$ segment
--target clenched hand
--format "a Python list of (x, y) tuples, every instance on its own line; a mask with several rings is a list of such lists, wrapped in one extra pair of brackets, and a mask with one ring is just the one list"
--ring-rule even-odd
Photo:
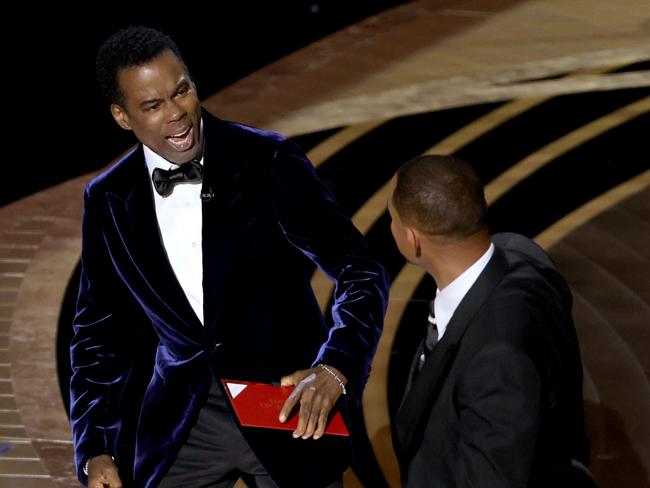
[(122, 483), (118, 473), (118, 469), (111, 456), (107, 455), (102, 455), (91, 458), (88, 464), (88, 488), (122, 488)]

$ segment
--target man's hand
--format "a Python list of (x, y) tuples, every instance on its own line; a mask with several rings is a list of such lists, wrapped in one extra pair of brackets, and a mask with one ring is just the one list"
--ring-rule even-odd
[[(302, 437), (302, 439), (307, 439), (313, 436), (314, 440), (318, 439), (324, 434), (328, 418), (328, 414), (342, 393), (342, 387), (332, 374), (320, 367), (303, 370), (299, 370), (281, 379), (281, 386), (297, 386), (285, 402), (279, 414), (279, 420), (284, 423), (296, 404), (300, 402), (298, 425), (293, 434), (294, 438)], [(348, 380), (335, 368), (328, 366), (342, 381), (344, 386)]]
[(122, 483), (118, 473), (118, 469), (111, 456), (107, 455), (102, 455), (91, 458), (88, 464), (88, 488), (122, 488)]

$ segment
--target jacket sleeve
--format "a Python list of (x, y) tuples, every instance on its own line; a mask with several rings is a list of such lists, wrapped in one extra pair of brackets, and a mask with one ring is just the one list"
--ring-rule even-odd
[(117, 306), (125, 286), (119, 281), (113, 268), (103, 235), (101, 214), (96, 209), (88, 187), (84, 194), (84, 212), (82, 228), (82, 245), (81, 272), (76, 312), (73, 324), (73, 338), (70, 349), (72, 370), (73, 372), (70, 385), (71, 409), (70, 413), (78, 477), (83, 484), (88, 483), (82, 469), (87, 459), (102, 454), (113, 455), (120, 428), (120, 398), (129, 373), (131, 362), (129, 338), (123, 332), (129, 318)]
[(540, 409), (541, 381), (532, 359), (518, 346), (504, 343), (495, 343), (489, 345), (479, 352), (467, 366), (458, 385), (456, 397), (461, 425), (460, 439), (454, 469), (455, 487), (481, 487), (498, 488), (527, 486), (535, 450)]
[(272, 176), (274, 196), (278, 209), (280, 224), (288, 241), (318, 265), (335, 283), (334, 302), (332, 310), (333, 324), (327, 340), (321, 347), (314, 364), (321, 363), (333, 365), (347, 377), (349, 393), (355, 402), (360, 402), (362, 393), (381, 332), (387, 302), (388, 286), (387, 274), (381, 265), (370, 257), (364, 238), (337, 204), (332, 194), (317, 177), (313, 167), (301, 150), (292, 141), (285, 141), (275, 153)]

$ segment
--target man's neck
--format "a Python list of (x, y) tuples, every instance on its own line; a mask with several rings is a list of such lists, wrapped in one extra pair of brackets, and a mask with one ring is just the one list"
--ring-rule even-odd
[(439, 289), (442, 289), (451, 283), (483, 256), (491, 244), (490, 234), (486, 231), (481, 231), (460, 241), (448, 242), (438, 242), (430, 241), (423, 248), (423, 266), (426, 271), (433, 276)]

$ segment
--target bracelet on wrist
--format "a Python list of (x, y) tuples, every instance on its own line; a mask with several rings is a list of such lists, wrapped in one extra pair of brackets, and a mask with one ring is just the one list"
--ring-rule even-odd
[[(87, 476), (88, 476), (89, 472), (89, 465), (90, 461), (96, 457), (98, 456), (94, 456), (87, 459), (82, 469), (84, 474)], [(113, 456), (110, 456), (113, 461), (115, 460)]]
[(335, 378), (341, 388), (343, 396), (347, 393), (344, 382), (341, 379), (332, 369), (325, 365), (321, 363), (317, 365)]

